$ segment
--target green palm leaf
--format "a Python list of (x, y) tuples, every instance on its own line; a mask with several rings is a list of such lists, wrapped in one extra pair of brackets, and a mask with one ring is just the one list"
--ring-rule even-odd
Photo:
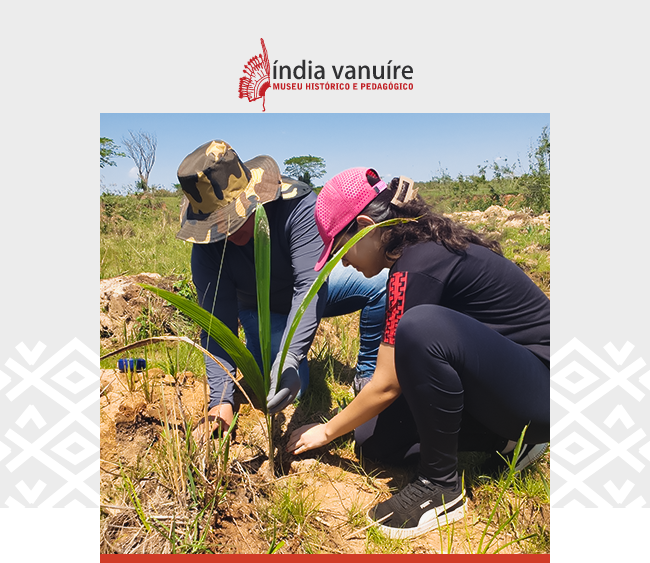
[(259, 331), (260, 352), (262, 357), (264, 386), (268, 395), (270, 387), (271, 355), (271, 331), (270, 308), (270, 276), (271, 262), (270, 253), (271, 249), (269, 224), (267, 215), (263, 205), (258, 203), (255, 214), (254, 251)]
[(259, 400), (266, 411), (266, 393), (263, 377), (255, 360), (251, 353), (239, 339), (226, 325), (213, 315), (195, 303), (174, 293), (152, 286), (144, 284), (139, 284), (144, 288), (156, 294), (176, 307), (198, 325), (228, 353)]

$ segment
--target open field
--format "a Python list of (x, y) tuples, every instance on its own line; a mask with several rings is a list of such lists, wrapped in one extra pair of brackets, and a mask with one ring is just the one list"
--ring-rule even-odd
[[(186, 342), (158, 342), (102, 361), (101, 434), (101, 553), (475, 553), (479, 552), (546, 553), (550, 552), (549, 465), (548, 455), (514, 479), (480, 471), (485, 454), (464, 454), (460, 459), (469, 499), (465, 518), (415, 540), (390, 540), (368, 526), (364, 515), (369, 507), (403, 487), (414, 474), (414, 466), (388, 468), (358, 458), (350, 435), (341, 437), (327, 447), (296, 457), (282, 456), (282, 449), (292, 428), (330, 416), (352, 399), (351, 383), (358, 346), (357, 315), (322, 321), (310, 354), (311, 383), (307, 396), (275, 417), (276, 471), (271, 474), (265, 452), (267, 444), (263, 414), (246, 397), (247, 387), (237, 394), (239, 418), (233, 435), (204, 448), (196, 447), (190, 432), (202, 415), (207, 391), (201, 353)], [(146, 281), (192, 298), (189, 268), (190, 245), (175, 239), (178, 222), (178, 197), (134, 196), (102, 196), (100, 334), (103, 354), (144, 338), (171, 335), (196, 339), (197, 329), (179, 314), (156, 298), (138, 290), (132, 281)], [(508, 258), (514, 261), (550, 296), (550, 213), (535, 215), (514, 197), (507, 200), (503, 195), (500, 206), (478, 205), (479, 210), (447, 210), (458, 220), (499, 239)], [(129, 375), (115, 370), (118, 356), (147, 357), (147, 370)], [(144, 272), (157, 273), (159, 277), (131, 278)]]

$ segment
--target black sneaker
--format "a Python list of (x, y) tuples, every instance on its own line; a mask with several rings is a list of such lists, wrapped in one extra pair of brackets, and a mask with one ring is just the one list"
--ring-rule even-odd
[(529, 466), (542, 457), (549, 445), (547, 442), (542, 444), (524, 444), (521, 449), (520, 453), (515, 466), (515, 472), (518, 472)]
[[(515, 465), (515, 474), (529, 466), (543, 456), (549, 446), (548, 442), (540, 444), (523, 444), (518, 458)], [(509, 465), (512, 461), (514, 451), (506, 453), (493, 453), (485, 464), (482, 469), (487, 473), (499, 473), (508, 469)]]
[(374, 506), (368, 513), (370, 521), (377, 524), (376, 528), (391, 539), (400, 539), (418, 536), (438, 527), (457, 520), (463, 517), (465, 510), (465, 498), (463, 489), (460, 483), (454, 487), (444, 488), (436, 485), (421, 475), (417, 479), (391, 498)]

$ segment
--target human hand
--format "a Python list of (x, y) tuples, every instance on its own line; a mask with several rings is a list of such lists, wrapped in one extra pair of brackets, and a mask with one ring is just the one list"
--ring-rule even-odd
[(232, 423), (234, 416), (233, 407), (228, 403), (224, 403), (213, 407), (208, 412), (208, 422), (209, 428), (206, 429), (204, 417), (201, 419), (192, 433), (193, 441), (201, 448), (206, 442), (206, 436), (212, 436), (212, 433), (220, 427), (223, 435), (228, 430)]
[(326, 424), (316, 424), (305, 425), (293, 431), (286, 447), (286, 451), (295, 455), (303, 453), (309, 450), (323, 446), (327, 444), (331, 441), (326, 432)]
[(282, 410), (294, 401), (300, 389), (301, 384), (298, 369), (300, 363), (296, 355), (289, 351), (286, 356), (280, 380), (280, 387), (276, 394), (275, 390), (277, 386), (279, 365), (281, 356), (279, 353), (272, 366), (270, 377), (271, 381), (270, 390), (267, 399), (267, 409), (269, 413), (274, 414)]

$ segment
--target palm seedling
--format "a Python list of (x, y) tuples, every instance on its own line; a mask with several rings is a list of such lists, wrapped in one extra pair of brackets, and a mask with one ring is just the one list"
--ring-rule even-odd
[[(255, 214), (254, 242), (260, 349), (263, 364), (261, 370), (252, 354), (233, 332), (220, 320), (197, 304), (174, 293), (151, 286), (142, 283), (142, 287), (158, 295), (176, 307), (197, 324), (230, 355), (258, 400), (266, 417), (269, 446), (268, 454), (271, 471), (273, 472), (274, 449), (273, 444), (273, 416), (268, 412), (267, 403), (271, 382), (271, 342), (270, 309), (270, 232), (267, 216), (263, 206), (258, 204)], [(278, 373), (280, 374), (294, 334), (301, 319), (309, 304), (321, 287), (335, 266), (352, 246), (373, 229), (406, 221), (402, 219), (394, 219), (367, 227), (355, 234), (324, 267), (303, 300), (289, 328), (282, 351)], [(275, 392), (277, 392), (281, 380), (278, 376)]]
[(254, 235), (257, 299), (261, 353), (263, 366), (261, 370), (252, 354), (233, 332), (221, 321), (196, 303), (174, 293), (142, 283), (142, 287), (158, 295), (176, 307), (198, 325), (230, 355), (258, 400), (267, 418), (267, 431), (269, 442), (269, 462), (273, 471), (273, 454), (272, 421), (267, 409), (267, 398), (270, 388), (271, 352), (270, 299), (270, 232), (267, 215), (262, 205), (258, 205), (255, 214), (255, 228)]

